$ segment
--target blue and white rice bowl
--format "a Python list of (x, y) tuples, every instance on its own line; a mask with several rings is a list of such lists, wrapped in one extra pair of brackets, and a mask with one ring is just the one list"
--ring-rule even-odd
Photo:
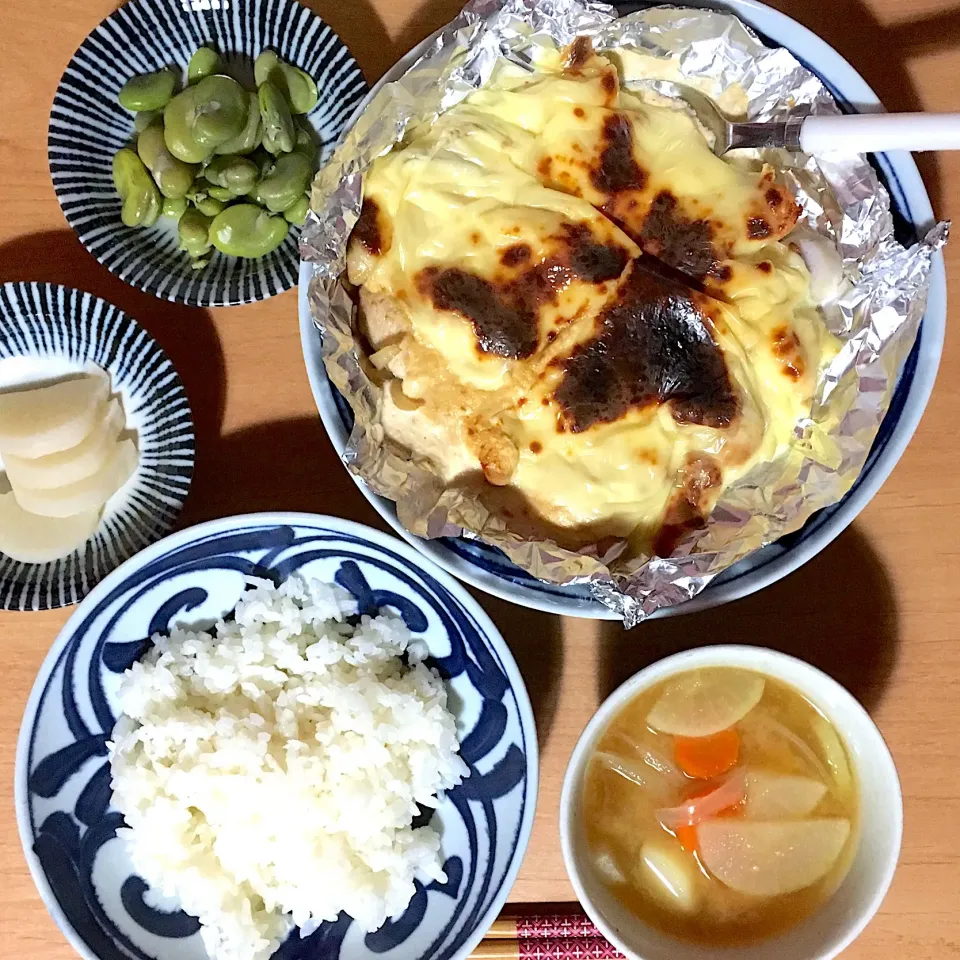
[(117, 716), (117, 691), (122, 672), (145, 653), (151, 635), (185, 624), (206, 626), (233, 609), (244, 590), (247, 574), (281, 581), (292, 575), (338, 583), (355, 597), (362, 614), (391, 607), (430, 651), (428, 661), (446, 680), (469, 777), (444, 797), (431, 822), (439, 828), (446, 883), (419, 884), (407, 911), (375, 933), (365, 935), (344, 915), (301, 940), (296, 930), (274, 956), (286, 960), (461, 960), (472, 951), (505, 902), (530, 837), (538, 785), (536, 732), (530, 702), (509, 648), (482, 610), (455, 581), (395, 538), (344, 520), (300, 514), (261, 514), (215, 521), (183, 531), (143, 551), (106, 579), (75, 612), (45, 659), (27, 706), (18, 743), (15, 777), (16, 814), (25, 855), (44, 902), (70, 942), (86, 960), (201, 960), (204, 954), (196, 920), (150, 891), (134, 872), (116, 831), (124, 820), (110, 805), (110, 775), (106, 745)]
[(208, 43), (224, 55), (227, 70), (251, 88), (253, 59), (268, 47), (315, 78), (321, 99), (306, 118), (322, 140), (321, 160), (325, 157), (368, 88), (358, 66), (346, 46), (319, 17), (296, 0), (232, 0), (228, 3), (179, 3), (166, 0), (128, 0), (91, 32), (69, 62), (54, 97), (48, 136), (48, 156), (53, 185), (67, 221), (89, 252), (123, 281), (163, 299), (199, 306), (227, 306), (263, 300), (297, 285), (299, 228), (292, 228), (280, 248), (254, 261), (214, 254), (208, 267), (194, 271), (189, 255), (178, 249), (176, 223), (163, 217), (151, 228), (128, 228), (121, 222), (121, 202), (112, 182), (112, 158), (133, 137), (133, 115), (118, 104), (116, 95), (129, 77), (173, 65), (184, 69), (197, 48)]
[[(933, 254), (925, 314), (866, 462), (852, 488), (840, 501), (813, 514), (802, 528), (766, 546), (724, 571), (693, 599), (657, 610), (651, 616), (658, 617), (709, 609), (746, 596), (785, 577), (820, 552), (847, 527), (874, 496), (901, 457), (918, 424), (932, 390), (942, 350), (946, 317), (946, 286), (942, 253)], [(539, 580), (510, 561), (502, 551), (477, 539), (464, 537), (419, 538), (407, 531), (399, 520), (395, 503), (373, 492), (362, 480), (352, 474), (364, 495), (392, 528), (443, 568), (478, 589), (520, 605), (560, 615), (597, 619), (620, 620), (620, 615), (593, 598), (587, 586), (560, 586)], [(877, 96), (854, 68), (824, 41), (796, 21), (756, 0), (712, 0), (691, 5), (732, 12), (753, 30), (767, 46), (787, 48), (801, 64), (819, 78), (843, 112), (871, 112), (880, 106)], [(916, 243), (935, 222), (930, 200), (913, 158), (907, 151), (873, 155), (870, 159), (889, 194), (897, 241), (906, 246)], [(323, 361), (320, 334), (314, 324), (307, 295), (313, 267), (305, 262), (300, 271), (300, 331), (308, 374), (320, 416), (336, 450), (343, 455), (353, 426), (353, 409), (329, 380)], [(348, 130), (383, 85), (400, 77), (428, 49), (432, 36), (412, 50), (380, 80), (346, 126)], [(618, 4), (625, 12), (637, 9), (637, 3)]]
[(20, 610), (50, 609), (79, 602), (101, 579), (138, 551), (169, 533), (178, 517), (191, 484), (194, 462), (194, 426), (187, 396), (177, 372), (161, 348), (140, 325), (117, 308), (89, 294), (53, 284), (11, 283), (0, 285), (0, 389), (52, 381), (83, 371), (91, 362), (109, 374), (112, 393), (119, 397), (126, 419), (125, 434), (136, 437), (140, 465), (129, 480), (106, 504), (97, 532), (76, 552), (50, 563), (25, 563), (0, 553), (0, 608)]

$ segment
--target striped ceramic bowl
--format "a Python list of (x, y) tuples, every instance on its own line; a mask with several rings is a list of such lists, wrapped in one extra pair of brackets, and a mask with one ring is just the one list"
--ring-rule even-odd
[[(23, 610), (49, 609), (79, 602), (103, 577), (144, 547), (167, 534), (178, 517), (191, 482), (194, 462), (194, 427), (185, 388), (168, 358), (146, 331), (117, 308), (89, 294), (52, 284), (10, 283), (0, 285), (0, 391), (13, 386), (53, 380), (78, 372), (92, 362), (110, 375), (112, 392), (120, 398), (128, 431), (136, 435), (140, 464), (131, 478), (107, 503), (98, 530), (79, 550), (55, 562), (40, 564), (24, 563), (0, 553), (0, 608)], [(0, 463), (0, 483), (6, 483)]]
[(198, 306), (225, 306), (260, 301), (297, 285), (299, 231), (294, 227), (278, 250), (257, 260), (241, 260), (216, 254), (204, 271), (192, 270), (189, 257), (178, 249), (175, 223), (164, 219), (148, 229), (129, 229), (120, 221), (121, 204), (112, 182), (112, 159), (131, 139), (134, 117), (117, 103), (118, 91), (130, 76), (172, 65), (185, 66), (198, 46), (211, 45), (224, 55), (227, 70), (250, 87), (253, 59), (267, 47), (308, 72), (317, 82), (321, 100), (307, 118), (322, 140), (324, 154), (330, 148), (368, 88), (349, 50), (321, 19), (296, 0), (233, 0), (229, 3), (178, 3), (167, 0), (129, 0), (92, 31), (70, 61), (58, 87), (51, 112), (48, 141), (49, 162), (54, 188), (67, 221), (90, 252), (119, 278), (160, 298)]

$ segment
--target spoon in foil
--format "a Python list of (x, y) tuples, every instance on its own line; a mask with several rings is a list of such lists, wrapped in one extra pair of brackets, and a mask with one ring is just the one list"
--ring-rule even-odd
[(889, 114), (883, 113), (828, 116), (794, 116), (782, 121), (746, 122), (729, 120), (709, 97), (689, 85), (659, 80), (640, 80), (637, 85), (651, 90), (667, 98), (684, 101), (704, 127), (713, 134), (713, 152), (719, 156), (735, 148), (777, 147), (812, 154), (834, 151), (863, 153), (903, 150), (915, 151), (960, 149), (960, 114), (931, 114), (923, 113)]

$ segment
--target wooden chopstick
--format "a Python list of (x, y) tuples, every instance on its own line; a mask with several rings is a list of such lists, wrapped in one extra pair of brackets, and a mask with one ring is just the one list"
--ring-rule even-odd
[(470, 960), (565, 960), (572, 957), (582, 960), (603, 960), (622, 957), (592, 923), (577, 903), (557, 904), (509, 904), (487, 932), (484, 938), (472, 954)]
[(563, 939), (598, 938), (602, 936), (589, 919), (581, 912), (565, 914), (534, 914), (523, 916), (499, 916), (485, 935), (485, 939)]
[(561, 960), (577, 958), (581, 960), (622, 960), (622, 955), (602, 937), (584, 938), (539, 938), (531, 937), (522, 939), (487, 938), (482, 941), (470, 956), (470, 960)]

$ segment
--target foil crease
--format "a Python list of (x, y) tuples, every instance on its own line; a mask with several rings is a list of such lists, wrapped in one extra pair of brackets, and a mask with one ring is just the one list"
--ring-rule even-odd
[[(824, 371), (810, 417), (796, 426), (796, 447), (775, 462), (762, 464), (725, 492), (703, 528), (684, 537), (672, 558), (621, 558), (616, 549), (601, 557), (594, 548), (571, 552), (550, 541), (523, 541), (474, 499), (444, 486), (428, 467), (386, 438), (380, 419), (381, 390), (364, 373), (354, 332), (355, 306), (343, 284), (347, 242), (362, 205), (362, 175), (372, 161), (402, 141), (412, 126), (427, 123), (486, 83), (500, 57), (529, 68), (540, 47), (556, 49), (586, 34), (600, 52), (628, 51), (656, 59), (671, 75), (718, 97), (737, 85), (746, 93), (741, 112), (747, 120), (772, 120), (792, 110), (827, 115), (840, 112), (825, 86), (786, 50), (768, 48), (732, 14), (685, 8), (655, 7), (619, 18), (612, 6), (581, 0), (472, 0), (399, 79), (380, 89), (314, 181), (311, 213), (301, 239), (301, 255), (315, 266), (309, 288), (310, 311), (322, 335), (324, 361), (331, 380), (352, 406), (356, 421), (342, 458), (375, 492), (397, 502), (398, 518), (410, 532), (426, 537), (462, 535), (491, 543), (534, 577), (557, 584), (585, 585), (630, 628), (661, 608), (693, 598), (729, 566), (801, 526), (816, 511), (839, 501), (854, 483), (865, 462), (924, 313), (932, 257), (947, 240), (949, 224), (937, 224), (915, 245), (906, 249), (895, 240), (888, 195), (866, 157), (850, 154), (801, 155), (766, 150), (761, 158), (775, 165), (802, 205), (804, 227), (828, 239), (842, 255), (844, 278), (841, 296), (823, 309), (826, 322), (844, 346)], [(624, 59), (625, 89), (632, 81)]]

